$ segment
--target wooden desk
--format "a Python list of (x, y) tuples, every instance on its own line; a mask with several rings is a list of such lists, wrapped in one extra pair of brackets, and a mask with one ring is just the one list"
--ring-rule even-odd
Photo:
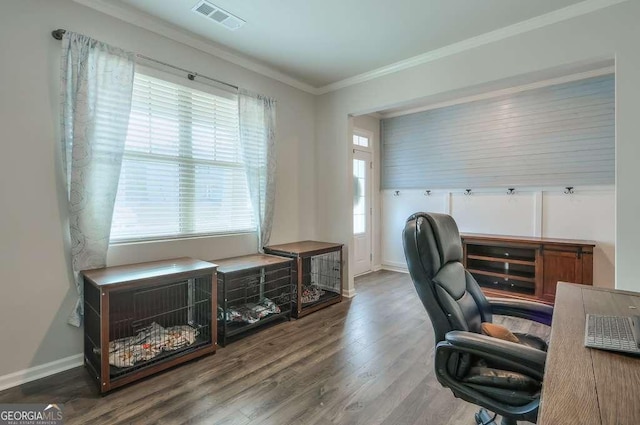
[(546, 364), (538, 425), (586, 425), (595, 424), (618, 425), (640, 425), (640, 357), (636, 357), (584, 347), (585, 313), (627, 316), (640, 314), (640, 294), (589, 287), (574, 284), (560, 283), (557, 289), (549, 350)]

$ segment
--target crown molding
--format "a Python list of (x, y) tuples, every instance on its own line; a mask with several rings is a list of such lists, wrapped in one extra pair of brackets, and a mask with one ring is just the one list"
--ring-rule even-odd
[(392, 112), (384, 113), (379, 113), (380, 118), (384, 119), (402, 116), (420, 112), (466, 103), (498, 97), (559, 84), (607, 75), (615, 74), (615, 66), (608, 66), (606, 67), (592, 70), (563, 76), (539, 81), (532, 83), (510, 87), (503, 89), (490, 91), (485, 93), (453, 99), (448, 101), (439, 102)]
[(151, 16), (143, 12), (131, 7), (102, 0), (72, 0), (77, 3), (194, 48), (311, 94), (320, 95), (358, 84), (433, 61), (494, 42), (593, 12), (611, 6), (628, 1), (629, 0), (587, 0), (514, 24), (431, 51), (370, 71), (320, 87), (315, 87), (268, 66), (229, 51), (202, 39), (187, 31), (181, 30), (165, 21)]
[(165, 21), (151, 16), (143, 12), (131, 7), (102, 0), (72, 0), (75, 2), (128, 23), (142, 28), (217, 57), (237, 65), (311, 94), (317, 94), (318, 89), (270, 67), (245, 57), (233, 53), (214, 44), (203, 40), (185, 31), (181, 30)]
[(393, 73), (404, 70), (442, 58), (494, 42), (580, 16), (608, 7), (624, 2), (629, 0), (586, 0), (581, 2), (514, 24), (427, 52), (386, 66), (332, 83), (316, 89), (316, 94), (324, 94), (378, 78)]

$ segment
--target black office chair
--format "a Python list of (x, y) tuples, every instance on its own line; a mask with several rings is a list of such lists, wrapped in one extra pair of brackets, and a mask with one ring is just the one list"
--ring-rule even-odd
[[(438, 381), (445, 387), (450, 388), (456, 397), (483, 407), (503, 416), (502, 425), (514, 425), (519, 420), (536, 422), (547, 347), (545, 341), (532, 335), (514, 333), (520, 343), (510, 342), (481, 334), (481, 323), (492, 322), (492, 313), (523, 318), (550, 325), (553, 311), (552, 307), (538, 303), (506, 299), (486, 299), (474, 277), (462, 266), (463, 249), (457, 226), (452, 217), (444, 214), (426, 213), (417, 213), (408, 218), (403, 234), (403, 244), (408, 267), (417, 292), (432, 322), (436, 341), (435, 368)], [(475, 417), (477, 424), (492, 424), (494, 419), (484, 408)]]

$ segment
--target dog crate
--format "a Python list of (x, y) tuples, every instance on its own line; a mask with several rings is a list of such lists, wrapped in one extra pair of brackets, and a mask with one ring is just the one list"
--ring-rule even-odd
[(84, 347), (85, 365), (96, 380), (102, 393), (106, 392), (144, 377), (216, 350), (216, 322), (214, 314), (216, 303), (216, 294), (213, 283), (216, 271), (214, 264), (189, 258), (169, 260), (92, 270), (82, 272), (84, 284)]
[(223, 346), (230, 340), (239, 338), (248, 332), (280, 320), (287, 320), (291, 318), (292, 296), (292, 259), (270, 255), (257, 254), (218, 260), (214, 260), (217, 265), (218, 295), (218, 340)]
[(342, 277), (342, 244), (313, 241), (298, 242), (264, 247), (265, 252), (275, 255), (289, 257), (296, 260), (293, 274), (294, 282), (293, 314), (296, 319), (328, 306), (342, 301), (343, 282)]

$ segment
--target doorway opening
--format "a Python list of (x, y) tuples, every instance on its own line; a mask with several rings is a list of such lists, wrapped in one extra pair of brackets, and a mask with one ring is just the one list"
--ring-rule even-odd
[(353, 271), (354, 277), (372, 271), (373, 256), (372, 235), (373, 197), (372, 187), (373, 165), (372, 142), (372, 134), (364, 130), (354, 129), (353, 138), (353, 248)]

